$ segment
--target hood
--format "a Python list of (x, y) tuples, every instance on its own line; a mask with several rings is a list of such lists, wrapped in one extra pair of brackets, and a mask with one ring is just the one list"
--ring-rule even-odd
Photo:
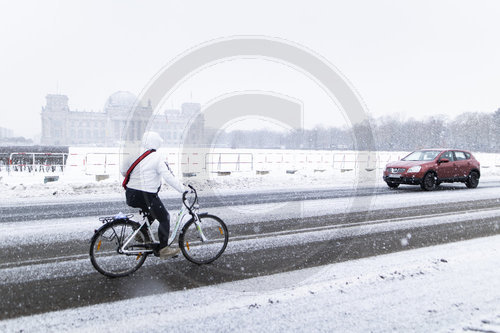
[(153, 149), (157, 150), (162, 145), (163, 141), (163, 140), (157, 132), (153, 132), (149, 131), (151, 132), (145, 132), (142, 139), (142, 145), (145, 150)]
[(414, 166), (421, 166), (425, 164), (433, 163), (435, 161), (404, 161), (400, 160), (400, 161), (391, 162), (386, 165), (386, 167), (403, 168), (408, 168)]

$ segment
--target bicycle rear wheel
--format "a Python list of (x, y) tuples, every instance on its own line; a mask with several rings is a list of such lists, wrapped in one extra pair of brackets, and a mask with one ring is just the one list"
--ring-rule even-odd
[[(91, 262), (95, 269), (102, 274), (109, 277), (121, 277), (126, 276), (134, 272), (141, 267), (147, 257), (148, 253), (140, 252), (136, 254), (123, 254), (120, 249), (124, 243), (132, 234), (136, 230), (141, 226), (138, 222), (120, 220), (105, 224), (97, 231), (91, 239), (90, 254)], [(142, 229), (136, 235), (127, 248), (127, 250), (134, 251), (146, 250), (146, 243), (147, 237)]]
[(218, 258), (223, 253), (227, 246), (229, 236), (227, 228), (224, 222), (217, 216), (206, 214), (199, 214), (199, 223), (195, 223), (194, 219), (191, 219), (184, 227), (179, 237), (179, 246), (184, 256), (190, 261), (197, 264), (207, 264), (212, 262)]

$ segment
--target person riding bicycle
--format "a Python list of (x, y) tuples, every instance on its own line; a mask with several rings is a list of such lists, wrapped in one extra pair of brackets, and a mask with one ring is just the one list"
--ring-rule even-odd
[(158, 195), (163, 179), (171, 186), (181, 194), (187, 191), (185, 187), (174, 175), (165, 159), (166, 158), (156, 151), (164, 141), (157, 132), (145, 132), (142, 141), (142, 151), (140, 156), (129, 156), (123, 159), (121, 165), (120, 170), (125, 179), (123, 185), (126, 190), (126, 204), (132, 207), (138, 208), (150, 213), (152, 217), (159, 221), (158, 235), (160, 243), (159, 248), (159, 254), (160, 258), (165, 259), (174, 256), (181, 251), (177, 248), (172, 248), (168, 246), (168, 241), (170, 225), (170, 218), (169, 214)]

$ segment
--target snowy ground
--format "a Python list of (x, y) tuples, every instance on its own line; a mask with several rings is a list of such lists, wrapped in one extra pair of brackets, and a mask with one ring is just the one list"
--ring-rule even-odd
[[(277, 173), (271, 173), (267, 175), (258, 175), (254, 173), (246, 172), (224, 176), (213, 175), (188, 178), (182, 179), (186, 183), (191, 184), (201, 191), (208, 190), (231, 191), (235, 190), (262, 189), (303, 188), (332, 186), (354, 186), (359, 179), (354, 171), (344, 172), (333, 170), (323, 172), (301, 171), (295, 174)], [(84, 195), (116, 196), (123, 195), (123, 190), (121, 186), (121, 180), (112, 178), (99, 182), (95, 181), (95, 176), (85, 175), (60, 175), (59, 181), (43, 184), (45, 174), (12, 174), (8, 175), (4, 173), (0, 180), (0, 199), (43, 197), (53, 197), (58, 198)], [(365, 178), (371, 177), (370, 183), (374, 184), (381, 180), (381, 175), (372, 174), (367, 172)], [(167, 186), (163, 186), (162, 192), (173, 193)]]
[[(183, 182), (191, 184), (201, 192), (213, 192), (217, 194), (230, 194), (263, 191), (293, 190), (323, 188), (346, 188), (386, 186), (382, 179), (382, 170), (367, 171), (363, 170), (342, 172), (338, 170), (327, 170), (323, 172), (316, 172), (309, 170), (302, 170), (294, 174), (276, 173), (271, 173), (267, 175), (257, 175), (253, 173), (241, 173), (228, 176), (221, 176), (213, 175), (188, 178), (184, 178)], [(0, 173), (0, 201), (4, 204), (54, 202), (91, 199), (114, 200), (123, 199), (124, 193), (120, 180), (112, 179), (96, 182), (95, 176), (75, 175), (61, 175), (59, 181), (43, 184), (44, 174), (12, 174), (8, 175)], [(483, 170), (479, 188), (483, 182), (500, 181), (500, 168), (492, 168)], [(178, 193), (166, 186), (162, 186), (161, 197), (178, 197)]]
[[(500, 331), (500, 235), (369, 258), (286, 273), (188, 290), (137, 298), (128, 300), (25, 317), (0, 322), (0, 330), (6, 332), (73, 331), (154, 332), (177, 331), (246, 331), (250, 332), (271, 331), (385, 332), (394, 331), (443, 332), (476, 331), (491, 332)], [(245, 290), (261, 290), (249, 293)]]

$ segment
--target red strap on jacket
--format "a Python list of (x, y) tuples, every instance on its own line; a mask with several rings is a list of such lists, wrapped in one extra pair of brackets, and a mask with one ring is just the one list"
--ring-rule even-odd
[(127, 188), (126, 185), (128, 184), (130, 177), (130, 175), (136, 166), (146, 157), (150, 154), (156, 151), (155, 149), (152, 149), (145, 152), (132, 164), (128, 170), (124, 179), (122, 183), (123, 188), (125, 189)]

